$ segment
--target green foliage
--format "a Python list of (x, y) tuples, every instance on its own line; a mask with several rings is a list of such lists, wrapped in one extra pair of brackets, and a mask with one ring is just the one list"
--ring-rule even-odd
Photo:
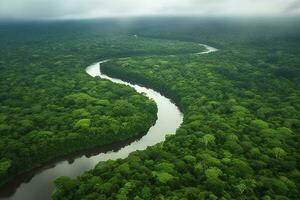
[(7, 171), (11, 166), (11, 160), (5, 159), (1, 159), (0, 162), (0, 176), (1, 176), (7, 173)]
[[(68, 178), (58, 179), (52, 199), (225, 199), (299, 199), (300, 181), (299, 155), (300, 109), (299, 77), (300, 55), (299, 20), (290, 20), (285, 19), (256, 23), (246, 20), (238, 21), (207, 19), (157, 19), (154, 24), (150, 19), (132, 25), (131, 30), (96, 24), (77, 25), (81, 28), (66, 26), (53, 31), (34, 30), (10, 31), (15, 28), (7, 27), (0, 32), (1, 75), (6, 78), (1, 79), (0, 131), (1, 167), (5, 174), (4, 178), (10, 177), (52, 157), (60, 155), (62, 148), (65, 153), (118, 140), (125, 139), (140, 132), (145, 132), (155, 120), (156, 109), (152, 102), (144, 98), (125, 86), (118, 86), (97, 78), (92, 79), (83, 72), (83, 68), (92, 62), (106, 58), (128, 57), (121, 59), (115, 59), (102, 65), (102, 69), (106, 74), (148, 86), (164, 94), (173, 100), (184, 113), (184, 121), (176, 134), (168, 137), (164, 143), (130, 155), (127, 159), (113, 161), (101, 162), (96, 168), (73, 180)], [(196, 55), (188, 54), (204, 50), (197, 42), (207, 43), (221, 50), (211, 54)], [(73, 127), (80, 119), (90, 119), (91, 123), (84, 131)], [(138, 38), (131, 37), (132, 33), (139, 34)], [(162, 39), (151, 39), (142, 36), (156, 37)], [(15, 39), (22, 33), (21, 41)], [(177, 54), (175, 57), (163, 55)], [(177, 40), (185, 40), (191, 42), (181, 42)], [(126, 123), (126, 127), (119, 126)]]
[(80, 117), (78, 118), (82, 117), (86, 117), (90, 116), (90, 113), (86, 110), (88, 109), (80, 108), (72, 111), (72, 115), (75, 117)]
[[(207, 190), (212, 192), (216, 195), (220, 197), (221, 196), (222, 196), (224, 189), (224, 184), (220, 179), (216, 178), (208, 178), (206, 182), (205, 183)], [(213, 199), (217, 199), (217, 198), (218, 197), (214, 198)], [(210, 200), (211, 198), (212, 200), (211, 196), (210, 195)]]
[(155, 166), (155, 170), (159, 171), (164, 172), (172, 173), (173, 172), (175, 167), (174, 164), (165, 162), (161, 163), (160, 163), (156, 165)]
[(161, 183), (165, 183), (164, 184), (172, 180), (173, 179), (175, 178), (170, 174), (166, 172), (154, 172), (152, 173), (155, 178)]
[(195, 157), (191, 155), (186, 155), (185, 157), (184, 155), (184, 160), (192, 164), (196, 162), (197, 161), (196, 157)]
[(91, 120), (89, 119), (81, 119), (76, 122), (74, 127), (77, 128), (89, 128), (91, 124)]
[(208, 180), (210, 178), (218, 178), (221, 174), (222, 176), (222, 171), (216, 167), (211, 167), (209, 168), (205, 171), (206, 178), (207, 176)]
[(251, 124), (254, 128), (261, 129), (265, 129), (269, 127), (268, 123), (262, 120), (253, 120), (251, 123)]
[(205, 145), (206, 146), (208, 146), (209, 143), (213, 143), (215, 141), (215, 137), (214, 136), (210, 134), (207, 134), (202, 137), (204, 138), (202, 138)]
[[(132, 190), (125, 197), (132, 200), (137, 196), (143, 199), (299, 199), (299, 153), (300, 109), (299, 76), (279, 76), (273, 70), (280, 67), (293, 68), (300, 65), (299, 45), (278, 36), (275, 40), (271, 33), (263, 37), (266, 41), (259, 38), (254, 31), (250, 33), (251, 37), (257, 37), (258, 43), (247, 34), (237, 31), (237, 35), (231, 31), (225, 38), (223, 30), (219, 34), (210, 31), (210, 36), (206, 35), (195, 36), (201, 31), (193, 28), (195, 35), (189, 37), (181, 33), (182, 38), (187, 38), (196, 41), (206, 41), (212, 44), (219, 44), (221, 50), (215, 53), (202, 55), (158, 56), (133, 57), (121, 59), (116, 59), (101, 66), (106, 74), (148, 86), (172, 98), (184, 113), (184, 122), (175, 135), (166, 138), (165, 142), (137, 153), (117, 162), (111, 169), (125, 163), (129, 164), (129, 171), (121, 174), (114, 171), (109, 173), (96, 173), (96, 169), (87, 173), (93, 177), (98, 176), (109, 182), (112, 178), (118, 178), (120, 184), (128, 180), (134, 181), (142, 190)], [(165, 31), (168, 36), (161, 34), (161, 26), (157, 33), (147, 28), (150, 33), (142, 32), (147, 35), (158, 35), (180, 38), (169, 31)], [(80, 177), (80, 185), (86, 185), (89, 178)], [(104, 192), (97, 192), (113, 199), (115, 194)], [(133, 165), (130, 160), (133, 156), (136, 161)], [(72, 194), (61, 196), (71, 199)], [(85, 197), (87, 193), (82, 192), (81, 196)], [(298, 42), (300, 38), (295, 36)]]
[(276, 158), (281, 158), (286, 155), (286, 153), (283, 149), (279, 147), (276, 147), (272, 149), (273, 152)]
[(28, 29), (20, 25), (7, 25), (0, 23), (0, 29), (1, 57), (0, 62), (1, 76), (0, 85), (0, 157), (1, 161), (0, 186), (16, 176), (40, 165), (57, 157), (82, 150), (96, 147), (131, 138), (145, 133), (155, 123), (157, 110), (155, 103), (151, 100), (136, 92), (131, 87), (114, 84), (108, 81), (90, 77), (85, 71), (85, 67), (98, 60), (116, 56), (123, 57), (128, 55), (163, 54), (200, 51), (204, 48), (191, 42), (170, 41), (157, 39), (137, 38), (120, 34), (108, 29), (104, 31), (99, 29), (90, 30), (76, 29), (59, 25), (60, 28), (46, 25), (36, 26), (28, 23)]
[(74, 103), (80, 105), (92, 104), (96, 99), (85, 93), (75, 93), (64, 97), (67, 102)]

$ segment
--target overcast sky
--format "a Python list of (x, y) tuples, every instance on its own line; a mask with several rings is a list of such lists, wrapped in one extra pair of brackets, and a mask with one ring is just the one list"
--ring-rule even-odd
[(284, 15), (300, 15), (300, 0), (0, 0), (0, 18), (9, 19), (66, 19), (89, 18), (101, 17), (126, 16), (157, 15), (189, 15), (212, 16), (241, 16)]

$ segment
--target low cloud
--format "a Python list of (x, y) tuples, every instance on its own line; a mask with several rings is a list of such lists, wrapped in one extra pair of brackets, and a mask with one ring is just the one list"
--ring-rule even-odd
[(294, 0), (294, 2), (290, 3), (289, 6), (287, 6), (285, 11), (289, 13), (293, 13), (297, 14), (298, 13), (299, 15), (300, 11), (300, 0)]
[(0, 18), (15, 19), (66, 19), (83, 18), (131, 16), (154, 15), (189, 15), (212, 16), (252, 16), (275, 15), (283, 15), (300, 14), (300, 0), (50, 0), (0, 0)]

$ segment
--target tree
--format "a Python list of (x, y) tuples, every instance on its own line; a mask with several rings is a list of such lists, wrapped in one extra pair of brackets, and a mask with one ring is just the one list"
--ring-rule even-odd
[(244, 183), (241, 183), (236, 186), (236, 187), (239, 192), (239, 194), (243, 194), (247, 187), (246, 186)]
[(265, 129), (269, 127), (268, 123), (262, 120), (258, 119), (254, 120), (252, 120), (251, 123), (252, 126), (257, 129)]
[(220, 197), (223, 193), (224, 189), (224, 184), (220, 179), (216, 178), (208, 178), (205, 183), (206, 188), (210, 191), (211, 191), (216, 195)]
[(222, 176), (222, 172), (219, 168), (215, 167), (212, 167), (208, 168), (206, 171), (205, 169), (205, 174), (208, 179), (211, 178), (218, 178), (221, 174)]
[(166, 172), (158, 172), (154, 171), (153, 173), (152, 171), (152, 174), (159, 182), (164, 184), (174, 179), (174, 178), (175, 177), (170, 174)]
[(272, 149), (272, 151), (277, 159), (279, 159), (285, 156), (286, 154), (286, 153), (283, 149), (279, 147), (276, 147)]
[(216, 137), (211, 134), (205, 134), (202, 138), (205, 145), (207, 147), (209, 143), (214, 143), (215, 139), (215, 138)]
[(78, 129), (78, 128), (82, 128), (85, 129), (90, 127), (91, 121), (90, 119), (81, 119), (76, 122), (74, 127)]
[(175, 168), (174, 164), (166, 162), (162, 162), (164, 163), (160, 163), (156, 165), (155, 166), (155, 170), (157, 171), (170, 173), (174, 172), (174, 168)]
[(4, 173), (5, 175), (7, 171), (11, 166), (11, 160), (3, 158), (0, 160), (0, 177), (4, 175)]
[(196, 161), (196, 157), (195, 157), (191, 155), (186, 155), (185, 157), (184, 155), (184, 160), (188, 162), (189, 163), (194, 164)]

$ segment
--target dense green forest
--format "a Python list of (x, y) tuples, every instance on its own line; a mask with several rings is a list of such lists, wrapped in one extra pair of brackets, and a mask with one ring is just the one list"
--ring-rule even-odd
[(89, 23), (83, 22), (39, 23), (0, 23), (0, 68), (1, 72), (0, 91), (0, 186), (20, 174), (55, 158), (85, 149), (101, 146), (145, 134), (151, 125), (155, 123), (157, 110), (155, 103), (127, 86), (121, 86), (99, 78), (93, 78), (86, 74), (85, 68), (92, 63), (104, 59), (115, 57), (125, 57), (129, 55), (160, 54), (175, 54), (189, 52), (199, 52), (204, 48), (191, 42), (183, 42), (135, 37), (131, 34), (123, 31), (115, 25), (111, 26), (111, 22), (95, 22)]
[(133, 153), (127, 158), (114, 161), (101, 162), (92, 170), (75, 179), (64, 177), (57, 179), (53, 199), (174, 199), (257, 199), (272, 200), (299, 199), (300, 193), (300, 89), (300, 52), (299, 21), (283, 19), (276, 22), (269, 20), (259, 22), (220, 20), (203, 21), (196, 19), (150, 21), (138, 23), (131, 31), (149, 37), (173, 39), (204, 43), (221, 49), (211, 54), (196, 55), (188, 54), (175, 56), (146, 56), (117, 59), (104, 64), (102, 68), (106, 74), (154, 88), (172, 99), (184, 113), (184, 122), (175, 135), (167, 137), (165, 142), (141, 151)]

